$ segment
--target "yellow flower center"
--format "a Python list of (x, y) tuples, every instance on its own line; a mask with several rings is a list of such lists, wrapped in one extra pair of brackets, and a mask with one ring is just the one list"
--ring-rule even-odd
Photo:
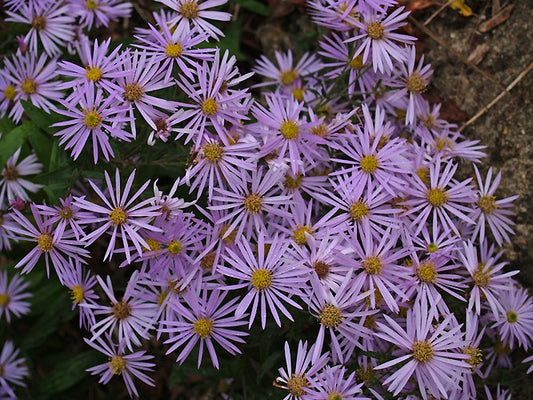
[(70, 296), (73, 303), (76, 304), (80, 303), (84, 299), (84, 295), (85, 293), (83, 288), (79, 285), (75, 285), (71, 288), (70, 292)]
[(302, 246), (306, 244), (307, 242), (307, 238), (306, 233), (311, 235), (313, 234), (313, 230), (307, 225), (305, 225), (297, 224), (293, 230), (292, 229), (293, 237), (293, 238), (298, 245)]
[(286, 173), (285, 178), (284, 185), (286, 189), (291, 190), (295, 190), (299, 188), (300, 188), (303, 177), (301, 174), (297, 174), (296, 178), (294, 178), (290, 175)]
[(322, 123), (312, 128), (311, 131), (312, 134), (320, 137), (323, 138), (327, 137), (328, 133), (328, 129), (326, 124)]
[(350, 210), (349, 212), (352, 219), (356, 221), (361, 222), (363, 217), (366, 217), (368, 214), (368, 208), (364, 202), (360, 200), (360, 201), (354, 203), (350, 206)]
[(120, 207), (116, 207), (109, 213), (108, 217), (113, 224), (116, 225), (120, 225), (126, 222), (127, 220), (127, 215), (126, 211), (122, 208)]
[(257, 194), (253, 193), (246, 196), (247, 197), (243, 200), (243, 204), (244, 206), (246, 211), (250, 214), (256, 214), (262, 211), (262, 202), (263, 204), (262, 198)]
[(430, 183), (429, 174), (429, 168), (427, 167), (421, 167), (417, 169), (416, 174), (422, 181), (425, 185), (428, 185)]
[(115, 317), (120, 320), (124, 320), (130, 316), (131, 308), (125, 301), (121, 300), (113, 305), (112, 310)]
[(304, 99), (304, 89), (302, 88), (296, 88), (292, 90), (292, 94), (295, 100), (299, 101), (303, 101)]
[(365, 272), (370, 275), (375, 275), (379, 274), (384, 266), (384, 264), (379, 256), (378, 257), (374, 256), (368, 256), (363, 260), (362, 265)]
[(360, 381), (364, 382), (365, 385), (367, 385), (372, 381), (376, 379), (376, 374), (372, 366), (369, 365), (365, 367), (362, 367), (356, 370), (356, 375), (359, 379)]
[(215, 143), (208, 143), (203, 146), (203, 152), (204, 156), (207, 161), (208, 162), (212, 164), (217, 164), (222, 158), (224, 154), (224, 151), (222, 147), (218, 142), (213, 142)]
[(5, 98), (9, 100), (13, 100), (16, 94), (16, 89), (15, 87), (11, 85), (7, 85), (4, 90), (4, 94)]
[(97, 1), (93, 0), (89, 0), (87, 1), (86, 1), (85, 5), (88, 10), (93, 11), (98, 7), (98, 5)]
[(138, 84), (132, 83), (131, 84), (127, 84), (124, 89), (124, 93), (123, 95), (124, 99), (130, 102), (132, 102), (139, 101), (141, 98), (143, 93), (143, 89)]
[(333, 392), (329, 394), (327, 400), (343, 400), (343, 398), (341, 394), (337, 392)]
[(373, 315), (370, 315), (366, 316), (364, 321), (363, 326), (368, 329), (373, 330), (376, 328), (377, 324), (375, 319)]
[(17, 179), (19, 175), (19, 174), (18, 170), (14, 167), (8, 167), (4, 169), (3, 174), (5, 180), (8, 181), (13, 181)]
[(259, 269), (254, 271), (251, 277), (251, 284), (256, 290), (261, 291), (267, 289), (272, 283), (272, 272), (265, 269)]
[(205, 339), (208, 338), (213, 331), (213, 322), (211, 319), (207, 318), (201, 318), (199, 319), (193, 323), (193, 331), (200, 336), (201, 339)]
[(182, 14), (183, 18), (189, 19), (193, 19), (198, 17), (198, 2), (196, 1), (185, 1), (180, 7), (180, 8), (179, 12)]
[(91, 67), (87, 66), (89, 67), (86, 67), (86, 78), (91, 81), (95, 82), (99, 81), (102, 77), (103, 74), (101, 69), (95, 66)]
[(367, 26), (367, 32), (369, 37), (374, 40), (380, 40), (384, 38), (385, 34), (384, 26), (380, 23), (375, 21), (370, 23)]
[(72, 218), (73, 216), (73, 212), (71, 208), (67, 206), (66, 206), (59, 211), (59, 217), (63, 220), (68, 220)]
[(438, 275), (437, 271), (433, 262), (428, 261), (419, 266), (416, 270), (416, 275), (421, 282), (434, 284), (437, 280)]
[(295, 397), (301, 397), (306, 393), (305, 388), (309, 387), (309, 381), (306, 379), (305, 374), (301, 374), (297, 375), (293, 374), (290, 377), (287, 382), (287, 387), (291, 395)]
[(479, 365), (483, 360), (483, 354), (481, 350), (477, 347), (470, 345), (463, 349), (463, 353), (470, 356), (470, 358), (465, 360), (468, 364), (470, 364), (472, 369), (473, 369), (479, 366)]
[(232, 231), (226, 236), (225, 236), (229, 228), (229, 225), (222, 225), (221, 228), (219, 236), (221, 238), (225, 238), (223, 239), (225, 243), (230, 244), (234, 243), (236, 236), (237, 232), (236, 231)]
[(426, 197), (427, 201), (434, 207), (440, 207), (446, 204), (447, 200), (449, 196), (446, 192), (445, 190), (437, 188), (432, 188), (427, 190)]
[(318, 277), (321, 279), (325, 278), (328, 274), (331, 267), (329, 264), (324, 261), (318, 260), (320, 261), (313, 262), (312, 267), (315, 271)]
[(427, 88), (427, 84), (425, 80), (421, 78), (420, 74), (417, 71), (407, 78), (406, 86), (409, 91), (413, 93), (420, 93), (424, 92)]
[(212, 270), (215, 260), (216, 253), (214, 252), (209, 252), (200, 260), (200, 264), (201, 268), (205, 271), (209, 271)]
[(430, 361), (433, 357), (434, 350), (430, 342), (426, 341), (420, 341), (416, 340), (413, 345), (413, 358), (417, 361), (423, 363)]
[(98, 112), (93, 110), (88, 112), (86, 111), (83, 113), (85, 114), (84, 123), (88, 128), (93, 129), (100, 125), (102, 119), (99, 113)]
[(10, 300), (10, 296), (6, 293), (1, 293), (0, 296), (0, 307), (5, 307), (9, 304)]
[(375, 172), (378, 167), (378, 161), (375, 155), (369, 155), (363, 157), (360, 162), (361, 166), (361, 169), (365, 172), (371, 174)]
[(179, 240), (175, 239), (170, 242), (169, 243), (167, 247), (168, 252), (173, 255), (175, 255), (179, 254), (182, 250), (182, 244)]
[(22, 83), (21, 88), (22, 92), (28, 95), (34, 94), (36, 91), (37, 86), (35, 80), (34, 80), (30, 78), (26, 78)]
[(354, 58), (349, 61), (349, 65), (352, 69), (357, 70), (361, 69), (364, 65), (363, 60), (363, 55), (361, 54)]
[(281, 71), (280, 76), (280, 81), (283, 86), (288, 86), (294, 83), (296, 79), (298, 79), (299, 75), (294, 69), (290, 69), (288, 70)]
[(296, 139), (299, 135), (299, 128), (297, 124), (295, 122), (291, 121), (284, 121), (280, 127), (280, 131), (283, 137), (289, 140), (293, 140)]
[(498, 207), (496, 203), (496, 196), (484, 195), (478, 199), (477, 204), (481, 211), (485, 214), (490, 214), (494, 212)]
[(429, 243), (427, 246), (427, 251), (430, 253), (434, 253), (439, 250), (439, 248), (437, 244), (433, 243)]
[(182, 53), (183, 49), (179, 43), (169, 43), (165, 48), (165, 52), (167, 56), (171, 58), (175, 58), (179, 57)]
[(37, 238), (37, 242), (38, 248), (42, 251), (46, 253), (51, 251), (53, 247), (53, 237), (48, 233), (41, 233)]
[(475, 285), (482, 288), (486, 287), (490, 284), (491, 280), (491, 267), (485, 268), (485, 263), (481, 263), (473, 274), (472, 279)]
[(161, 245), (160, 244), (157, 240), (150, 238), (146, 238), (145, 241), (148, 246), (148, 248), (143, 247), (143, 250), (146, 251), (157, 251), (161, 249)]
[(208, 116), (212, 115), (216, 113), (218, 109), (218, 105), (215, 100), (211, 98), (206, 98), (202, 103), (201, 108), (203, 113), (207, 116)]
[(516, 323), (518, 320), (518, 314), (514, 311), (511, 310), (506, 313), (507, 317), (507, 321), (510, 323)]
[(332, 304), (326, 304), (322, 309), (318, 318), (321, 324), (328, 328), (333, 327), (331, 328), (336, 328), (340, 324), (342, 320), (341, 312), (340, 308), (335, 306)]
[(31, 24), (34, 29), (40, 31), (46, 28), (46, 20), (44, 17), (40, 16), (35, 16), (33, 19)]
[(114, 375), (121, 375), (126, 368), (126, 361), (123, 357), (118, 355), (115, 355), (110, 359), (109, 364), (109, 368)]

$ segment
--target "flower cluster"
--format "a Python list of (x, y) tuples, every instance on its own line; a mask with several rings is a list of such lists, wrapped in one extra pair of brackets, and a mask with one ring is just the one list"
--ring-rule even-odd
[[(135, 29), (133, 46), (113, 46), (111, 40), (92, 40), (84, 32), (130, 14), (131, 4), (115, 0), (77, 1), (6, 2), (10, 21), (31, 25), (17, 54), (6, 58), (0, 73), (0, 111), (17, 123), (23, 118), (25, 100), (55, 117), (52, 128), (60, 146), (70, 154), (70, 166), (95, 167), (95, 174), (73, 174), (73, 183), (54, 205), (35, 201), (42, 186), (21, 177), (42, 173), (43, 165), (35, 154), (19, 147), (6, 162), (0, 182), (0, 251), (30, 242), (31, 249), (13, 267), (27, 274), (43, 261), (49, 276), (52, 266), (60, 283), (68, 289), (88, 345), (108, 357), (107, 362), (88, 369), (105, 383), (120, 374), (131, 397), (139, 395), (133, 378), (154, 386), (148, 374), (156, 365), (147, 351), (147, 339), (160, 339), (179, 364), (196, 354), (199, 368), (206, 352), (214, 368), (221, 368), (221, 356), (241, 354), (247, 341), (262, 341), (249, 333), (253, 325), (262, 330), (280, 328), (303, 315), (310, 323), (307, 340), (299, 341), (294, 368), (289, 342), (285, 344), (286, 369), (281, 368), (274, 385), (286, 391), (285, 399), (346, 399), (383, 398), (388, 391), (398, 398), (476, 399), (476, 385), (502, 362), (502, 352), (484, 350), (484, 344), (528, 351), (533, 345), (533, 300), (517, 281), (496, 247), (508, 242), (513, 231), (512, 209), (514, 197), (496, 198), (501, 175), (474, 166), (475, 178), (460, 179), (457, 167), (481, 162), (483, 146), (462, 136), (454, 125), (439, 119), (440, 105), (431, 105), (423, 96), (432, 75), (431, 66), (417, 57), (412, 37), (399, 32), (409, 14), (393, 0), (311, 0), (308, 7), (315, 23), (328, 28), (316, 54), (294, 55), (291, 51), (275, 53), (275, 62), (261, 56), (254, 69), (262, 97), (253, 98), (248, 83), (253, 73), (240, 74), (235, 56), (207, 44), (224, 35), (213, 21), (228, 21), (231, 15), (218, 9), (226, 0), (159, 0), (164, 8), (153, 14), (154, 25)], [(17, 275), (8, 286), (6, 273), (0, 273), (0, 312), (8, 319), (28, 312), (26, 286)], [(21, 384), (27, 368), (22, 366), (10, 341), (0, 356), (0, 387), (15, 397), (8, 383)], [(190, 149), (188, 162), (178, 161), (149, 189), (158, 164), (145, 155), (160, 149), (169, 154), (180, 148)], [(93, 260), (109, 268), (97, 274)], [(172, 175), (182, 165), (183, 176)]]

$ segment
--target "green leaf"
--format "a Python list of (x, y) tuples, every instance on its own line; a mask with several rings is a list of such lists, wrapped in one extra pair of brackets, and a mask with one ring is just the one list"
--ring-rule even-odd
[(28, 139), (38, 158), (45, 166), (45, 170), (49, 169), (50, 160), (50, 156), (52, 148), (52, 143), (49, 137), (48, 137), (43, 133), (39, 130), (32, 133), (28, 138)]
[(60, 120), (53, 115), (58, 116), (58, 114), (50, 114), (37, 107), (30, 102), (31, 101), (21, 100), (21, 103), (25, 111), (29, 117), (31, 121), (35, 123), (41, 129), (51, 135), (52, 135), (58, 130), (51, 127), (52, 124)]
[(225, 37), (221, 38), (222, 39), (218, 42), (218, 46), (222, 50), (229, 50), (230, 55), (234, 55), (238, 60), (243, 61), (249, 58), (240, 51), (240, 35), (242, 23), (242, 19), (238, 18), (236, 21), (232, 21), (231, 24), (227, 25), (224, 30)]
[(15, 153), (15, 151), (23, 145), (26, 139), (30, 136), (34, 134), (39, 133), (38, 127), (32, 122), (27, 122), (13, 129), (9, 133), (4, 133), (0, 139), (0, 166), (4, 166), (6, 163), (8, 158)]
[(256, 0), (234, 0), (235, 2), (236, 3), (240, 5), (244, 8), (256, 13), (267, 17), (271, 15), (271, 11), (269, 7), (266, 5)]
[(97, 360), (93, 351), (86, 351), (72, 356), (57, 365), (52, 372), (48, 374), (42, 379), (35, 384), (35, 391), (48, 395), (60, 393), (70, 388), (75, 385), (87, 376), (86, 369), (94, 365)]
[(15, 124), (7, 117), (5, 117), (0, 119), (0, 133), (5, 134), (9, 132), (15, 128)]

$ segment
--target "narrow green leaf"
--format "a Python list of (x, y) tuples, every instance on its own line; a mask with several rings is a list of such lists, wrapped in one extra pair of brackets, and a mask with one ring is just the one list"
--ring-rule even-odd
[(271, 12), (270, 8), (266, 5), (256, 0), (234, 0), (235, 2), (236, 3), (240, 5), (244, 8), (261, 15), (266, 16), (270, 16)]
[[(57, 130), (57, 129), (51, 127), (52, 123), (58, 122), (59, 119), (57, 118), (58, 114), (50, 114), (37, 107), (30, 102), (31, 101), (21, 100), (21, 103), (25, 111), (29, 117), (31, 121), (35, 123), (38, 127), (49, 134), (53, 135)], [(56, 116), (56, 118), (53, 117)]]
[(0, 166), (4, 166), (8, 159), (16, 150), (22, 146), (27, 138), (31, 135), (35, 134), (35, 132), (40, 132), (36, 125), (32, 122), (27, 122), (13, 129), (9, 133), (4, 133), (0, 139)]

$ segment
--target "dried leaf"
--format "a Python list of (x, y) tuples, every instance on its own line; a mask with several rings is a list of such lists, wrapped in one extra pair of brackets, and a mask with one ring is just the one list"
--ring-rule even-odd
[(438, 2), (430, 0), (400, 0), (399, 3), (400, 5), (404, 5), (406, 10), (409, 11), (414, 11), (421, 10), (425, 9), (434, 5), (441, 5)]
[(473, 12), (471, 8), (466, 4), (465, 5), (465, 0), (454, 0), (450, 5), (451, 8), (458, 11), (462, 16), (468, 17), (473, 15)]
[(490, 50), (490, 46), (484, 43), (477, 46), (468, 57), (468, 61), (475, 65), (479, 64), (483, 59), (488, 51)]
[(514, 5), (512, 4), (502, 9), (495, 15), (490, 19), (480, 24), (478, 30), (483, 33), (487, 32), (492, 29), (499, 25), (505, 21), (509, 18)]

